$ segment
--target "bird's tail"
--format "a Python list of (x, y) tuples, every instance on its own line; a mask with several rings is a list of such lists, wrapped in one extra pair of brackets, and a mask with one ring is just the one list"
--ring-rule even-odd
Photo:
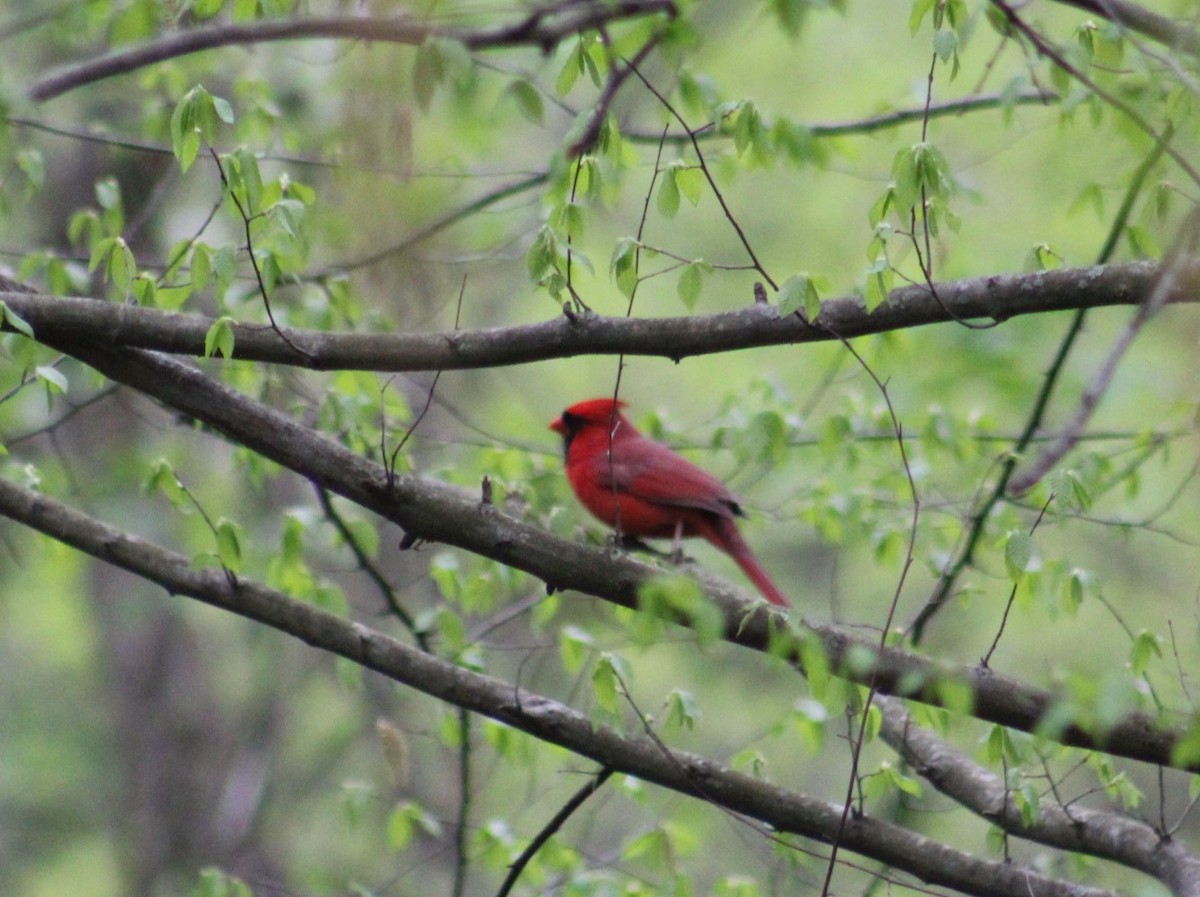
[(774, 584), (760, 564), (742, 537), (733, 518), (718, 517), (710, 535), (703, 533), (712, 543), (730, 555), (767, 600), (773, 604), (783, 607), (790, 607), (790, 602)]

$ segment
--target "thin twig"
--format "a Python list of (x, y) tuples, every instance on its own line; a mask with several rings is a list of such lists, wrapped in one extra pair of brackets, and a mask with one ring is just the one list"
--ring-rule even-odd
[[(887, 386), (848, 341), (842, 340), (843, 344), (873, 381), (885, 404), (891, 421), (900, 459), (911, 495), (912, 511), (906, 553), (879, 639), (880, 651), (886, 647), (905, 582), (914, 561), (921, 507), (921, 502), (905, 446), (903, 429), (888, 392)], [(850, 816), (853, 788), (858, 779), (858, 770), (870, 709), (876, 694), (874, 676), (868, 682), (867, 696), (859, 716), (859, 725), (851, 756), (851, 769), (848, 775), (847, 791), (838, 828), (838, 836), (833, 841), (821, 893), (822, 897), (829, 894), (842, 837)]]
[[(394, 484), (395, 474), (398, 455), (427, 414), (433, 401), (434, 395), (442, 370), (438, 369), (435, 374), (430, 386), (422, 409), (413, 420), (391, 453), (387, 460), (389, 487)], [(461, 314), (466, 282), (465, 275), (461, 282), (457, 300), (454, 324), (455, 332), (459, 329), (461, 321)]]
[(606, 783), (615, 771), (612, 767), (603, 767), (566, 802), (542, 828), (511, 865), (496, 897), (507, 897), (523, 871), (536, 854), (582, 804)]
[(777, 291), (779, 287), (759, 261), (741, 226), (733, 214), (708, 167), (694, 132), (687, 124), (685, 120), (669, 101), (642, 73), (633, 63), (629, 62), (630, 67), (645, 86), (683, 129), (689, 138), (701, 169), (714, 195), (721, 207), (726, 219), (730, 224), (759, 274)]
[[(1010, 593), (1003, 612), (1001, 621), (991, 645), (981, 660), (981, 667), (989, 668), (991, 659), (1005, 630), (1009, 615), (1014, 602), (1019, 582), (1014, 582), (1011, 588)], [(1055, 497), (1053, 492), (1047, 499), (1029, 530), (1029, 535), (1032, 536), (1044, 518), (1045, 514)]]

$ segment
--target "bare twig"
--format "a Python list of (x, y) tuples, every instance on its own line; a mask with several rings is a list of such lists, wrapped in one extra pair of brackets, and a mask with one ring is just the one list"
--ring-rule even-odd
[[(437, 370), (428, 390), (424, 404), (421, 410), (408, 427), (388, 458), (389, 481), (394, 483), (397, 460), (400, 452), (426, 416), (433, 401), (436, 388), (442, 372)], [(457, 300), (454, 323), (454, 328), (457, 332), (461, 322), (461, 314), (466, 282), (465, 275), (461, 282)]]
[[(981, 661), (981, 667), (989, 668), (991, 659), (1005, 630), (1009, 615), (1015, 599), (1019, 582), (1014, 582), (1009, 594), (1002, 617), (993, 641)], [(1032, 536), (1036, 531), (1055, 496), (1051, 494), (1047, 499), (1029, 530), (1029, 535)]]
[[(879, 639), (879, 650), (886, 648), (900, 598), (915, 556), (921, 503), (905, 445), (903, 429), (885, 384), (848, 341), (843, 340), (843, 344), (874, 383), (886, 406), (911, 499), (912, 506), (906, 552)], [(859, 713), (859, 723), (851, 755), (851, 768), (848, 774), (847, 792), (844, 800), (838, 838), (832, 844), (821, 895), (829, 895), (840, 842), (840, 835), (849, 820), (853, 790), (858, 780), (858, 769), (872, 702), (876, 696), (874, 680), (868, 682), (867, 696)]]
[(542, 828), (510, 866), (496, 897), (507, 897), (527, 865), (542, 847), (583, 804), (587, 799), (604, 785), (615, 771), (612, 767), (603, 767), (564, 804)]
[(706, 163), (695, 133), (666, 97), (645, 77), (637, 66), (630, 62), (628, 64), (646, 88), (678, 123), (688, 136), (703, 174), (720, 206), (726, 219), (730, 224), (755, 268), (774, 290), (778, 290), (778, 286), (760, 262), (741, 226), (733, 214)]

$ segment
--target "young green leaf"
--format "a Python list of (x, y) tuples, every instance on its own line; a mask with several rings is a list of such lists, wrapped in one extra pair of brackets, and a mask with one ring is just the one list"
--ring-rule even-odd
[(240, 526), (225, 518), (221, 518), (216, 525), (217, 555), (223, 567), (235, 573), (240, 570), (242, 557), (239, 534)]
[(677, 168), (667, 168), (660, 173), (660, 180), (657, 193), (656, 204), (658, 210), (665, 218), (670, 219), (674, 217), (678, 211), (680, 202), (680, 191), (676, 178)]
[(1011, 531), (1006, 538), (1005, 547), (1005, 563), (1008, 576), (1013, 583), (1019, 583), (1030, 569), (1033, 558), (1033, 540), (1029, 534), (1021, 531)]
[(34, 331), (27, 321), (22, 318), (2, 301), (0, 301), (0, 323), (10, 327), (17, 332), (30, 339), (34, 339)]
[(53, 393), (66, 394), (69, 387), (67, 379), (64, 374), (53, 367), (43, 365), (35, 366), (35, 377), (46, 385), (48, 391)]
[(780, 287), (778, 294), (778, 307), (780, 316), (787, 316), (803, 310), (806, 319), (811, 322), (819, 316), (821, 301), (818, 291), (811, 277), (805, 272), (800, 272), (787, 278)]
[(220, 316), (207, 330), (205, 340), (205, 357), (212, 357), (218, 352), (227, 359), (233, 358), (235, 336), (233, 328), (234, 320), (228, 316)]
[(515, 101), (522, 115), (530, 121), (536, 124), (542, 124), (544, 115), (544, 106), (541, 95), (528, 79), (517, 79), (509, 83), (506, 91)]
[(702, 268), (708, 267), (702, 262), (698, 260), (684, 266), (677, 285), (678, 294), (685, 307), (690, 311), (694, 309), (702, 290)]

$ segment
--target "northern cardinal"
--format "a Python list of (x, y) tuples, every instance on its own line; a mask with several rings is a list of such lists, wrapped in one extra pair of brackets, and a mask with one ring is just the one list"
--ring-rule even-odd
[(619, 410), (626, 404), (606, 397), (575, 403), (549, 425), (563, 437), (566, 474), (578, 499), (596, 517), (625, 536), (672, 538), (700, 536), (732, 557), (769, 602), (783, 607), (790, 604), (769, 578), (741, 536), (734, 517), (745, 515), (735, 497), (722, 483), (669, 448), (640, 434)]

